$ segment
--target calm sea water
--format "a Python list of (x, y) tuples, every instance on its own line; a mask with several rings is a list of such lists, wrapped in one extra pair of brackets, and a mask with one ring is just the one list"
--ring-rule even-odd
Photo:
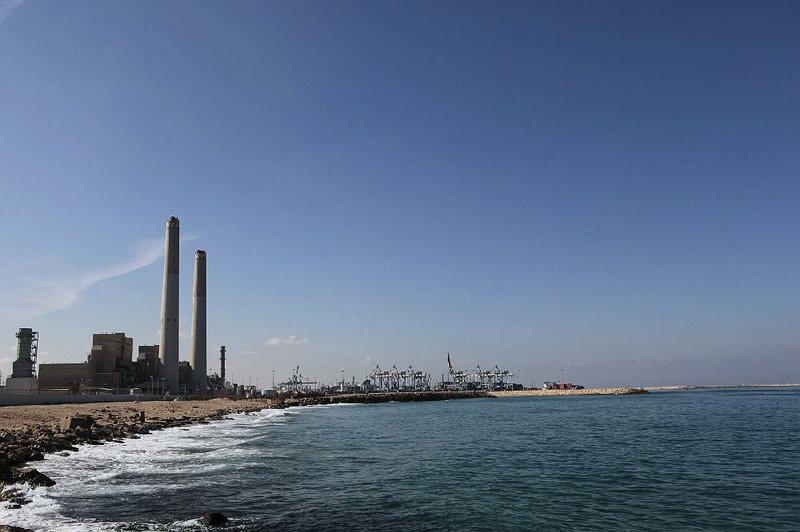
[(755, 391), (732, 390), (654, 393), (647, 396), (485, 399), (410, 404), (344, 405), (269, 411), (212, 424), (164, 431), (120, 444), (84, 448), (68, 457), (49, 457), (39, 468), (58, 481), (56, 487), (31, 490), (34, 502), (20, 510), (0, 510), (0, 522), (51, 530), (181, 530), (199, 528), (197, 517), (208, 511), (221, 511), (232, 518), (233, 530), (378, 530), (609, 529), (731, 529), (800, 530), (800, 389), (772, 389)]

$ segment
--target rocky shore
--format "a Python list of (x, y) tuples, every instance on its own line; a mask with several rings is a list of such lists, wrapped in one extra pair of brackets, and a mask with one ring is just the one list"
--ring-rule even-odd
[(107, 403), (0, 407), (0, 502), (10, 509), (17, 508), (27, 502), (20, 491), (12, 487), (17, 484), (28, 484), (34, 486), (52, 486), (54, 481), (27, 464), (43, 460), (46, 453), (67, 453), (77, 451), (79, 445), (99, 445), (109, 442), (118, 442), (125, 438), (135, 438), (154, 431), (196, 423), (208, 423), (234, 413), (258, 411), (268, 407), (268, 403), (262, 400), (247, 400), (214, 399), (206, 401), (157, 401), (137, 403)]

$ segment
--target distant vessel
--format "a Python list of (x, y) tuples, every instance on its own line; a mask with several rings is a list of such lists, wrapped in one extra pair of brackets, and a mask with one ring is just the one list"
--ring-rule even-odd
[(574, 389), (576, 390), (580, 389), (584, 389), (584, 386), (571, 383), (567, 383), (550, 381), (544, 381), (544, 389), (549, 390), (570, 390)]

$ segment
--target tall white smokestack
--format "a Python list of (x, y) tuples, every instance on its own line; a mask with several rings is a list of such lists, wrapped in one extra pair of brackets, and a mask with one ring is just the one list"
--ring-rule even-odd
[(192, 389), (202, 394), (206, 393), (207, 383), (206, 379), (207, 369), (207, 347), (206, 276), (206, 252), (202, 250), (197, 250), (195, 257), (193, 300), (192, 329), (190, 344), (190, 364), (193, 369)]
[(173, 394), (179, 392), (179, 232), (179, 219), (173, 216), (166, 222), (165, 253), (162, 299), (160, 340), (159, 354), (163, 369), (162, 377), (166, 379), (166, 387)]

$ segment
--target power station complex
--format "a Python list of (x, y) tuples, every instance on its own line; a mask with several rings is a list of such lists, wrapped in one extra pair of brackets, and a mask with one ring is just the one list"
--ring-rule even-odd
[[(256, 387), (231, 384), (225, 380), (226, 347), (220, 346), (220, 372), (208, 376), (207, 353), (206, 251), (197, 249), (194, 263), (192, 319), (188, 361), (179, 360), (179, 260), (180, 226), (178, 218), (173, 216), (166, 223), (159, 345), (139, 345), (137, 358), (133, 358), (134, 341), (123, 332), (93, 334), (91, 349), (85, 362), (37, 364), (38, 346), (38, 333), (29, 328), (19, 328), (17, 358), (13, 365), (13, 372), (0, 392), (10, 394), (65, 393), (140, 393), (201, 396), (235, 394), (257, 394)], [(448, 354), (448, 379), (443, 375), (440, 383), (433, 385), (430, 373), (414, 370), (411, 366), (406, 370), (381, 370), (379, 366), (358, 385), (355, 378), (348, 384), (344, 378), (333, 388), (304, 378), (297, 367), (291, 381), (280, 384), (280, 390), (288, 392), (322, 391), (336, 393), (354, 393), (441, 390), (456, 391), (521, 389), (523, 385), (510, 383), (512, 373), (495, 366), (495, 370), (454, 371)]]
[(29, 328), (21, 328), (16, 335), (18, 339), (17, 359), (13, 364), (13, 373), (6, 381), (5, 392), (10, 393), (34, 393), (49, 391), (60, 391), (70, 393), (98, 391), (119, 391), (126, 388), (158, 393), (204, 395), (226, 391), (225, 370), (225, 346), (220, 347), (220, 374), (207, 375), (206, 251), (198, 249), (195, 254), (191, 335), (188, 361), (179, 361), (179, 254), (180, 224), (177, 217), (170, 217), (166, 224), (160, 330), (160, 341), (158, 345), (139, 345), (137, 359), (133, 359), (133, 339), (121, 332), (93, 334), (91, 349), (86, 362), (39, 364), (37, 374), (38, 333)]

